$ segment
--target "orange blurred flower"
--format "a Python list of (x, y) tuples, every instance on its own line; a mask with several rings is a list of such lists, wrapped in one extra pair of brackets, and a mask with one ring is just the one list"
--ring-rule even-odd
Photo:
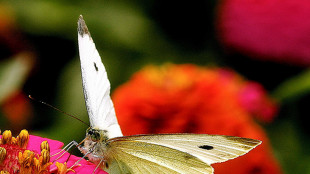
[[(251, 85), (255, 82), (247, 82), (235, 73), (229, 70), (218, 68), (213, 68), (207, 69), (188, 64), (182, 65), (177, 65), (167, 64), (161, 67), (149, 66), (136, 73), (129, 82), (118, 88), (113, 94), (113, 98), (118, 119), (122, 129), (125, 135), (153, 133), (196, 133), (219, 134), (237, 136), (258, 139), (263, 141), (263, 144), (246, 155), (231, 161), (221, 164), (214, 165), (215, 170), (218, 174), (225, 173), (281, 173), (279, 166), (273, 157), (269, 145), (268, 140), (262, 128), (254, 122), (252, 114), (258, 115), (263, 114), (262, 118), (268, 114), (268, 120), (272, 120), (276, 112), (276, 106), (266, 95), (262, 87), (258, 88), (259, 84)], [(251, 103), (255, 104), (257, 108), (249, 108), (245, 103), (249, 105)], [(262, 112), (266, 109), (269, 112)]]

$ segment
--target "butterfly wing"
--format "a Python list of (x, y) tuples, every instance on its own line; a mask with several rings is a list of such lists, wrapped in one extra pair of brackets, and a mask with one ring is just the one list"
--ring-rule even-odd
[(114, 108), (112, 101), (110, 97), (110, 83), (107, 77), (107, 73), (103, 64), (100, 56), (97, 50), (82, 16), (80, 16), (78, 22), (78, 36), (80, 59), (81, 64), (82, 80), (85, 100), (88, 113), (90, 121), (91, 127), (96, 128), (103, 130), (107, 130), (110, 138), (117, 137), (122, 135), (115, 113)]
[(128, 173), (141, 174), (147, 174), (145, 173), (153, 174), (164, 173), (168, 174), (179, 173), (186, 173), (190, 174), (194, 173), (201, 174), (209, 174), (213, 173), (213, 168), (209, 164), (205, 163), (198, 158), (190, 154), (183, 152), (179, 151), (175, 149), (159, 145), (149, 143), (134, 141), (119, 141), (111, 143), (112, 150), (108, 153), (112, 155), (110, 164), (108, 163), (109, 167), (105, 169), (108, 173), (113, 174), (119, 173), (122, 174)]
[(213, 163), (223, 162), (240, 156), (248, 152), (261, 143), (261, 141), (245, 138), (217, 135), (195, 134), (161, 134), (159, 135), (142, 135), (114, 138), (109, 141), (110, 149), (107, 155), (109, 167), (105, 170), (110, 173), (199, 173), (212, 174), (214, 169), (210, 166)]

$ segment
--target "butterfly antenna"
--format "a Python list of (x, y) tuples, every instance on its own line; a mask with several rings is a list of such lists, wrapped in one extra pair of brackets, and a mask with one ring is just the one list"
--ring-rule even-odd
[(28, 95), (29, 98), (40, 103), (45, 105), (53, 109), (62, 113), (75, 119), (88, 126), (89, 128), (90, 126), (90, 125), (78, 118), (59, 109), (45, 102), (38, 100), (34, 98), (30, 95)]

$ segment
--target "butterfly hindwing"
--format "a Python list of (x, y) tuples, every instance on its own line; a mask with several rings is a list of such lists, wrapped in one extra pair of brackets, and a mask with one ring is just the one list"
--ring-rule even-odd
[(118, 168), (121, 173), (127, 173), (121, 171), (132, 171), (130, 173), (152, 173), (146, 171), (167, 171), (164, 173), (198, 173), (213, 174), (213, 169), (209, 164), (225, 161), (243, 155), (261, 143), (260, 141), (244, 138), (217, 135), (181, 134), (161, 134), (159, 135), (142, 135), (122, 137), (111, 139), (109, 143), (110, 147), (110, 153), (111, 158), (110, 162), (113, 169)]
[[(213, 172), (213, 168), (196, 157), (190, 154), (171, 148), (159, 145), (143, 142), (127, 140), (120, 140), (111, 142), (111, 169), (107, 168), (106, 171), (112, 173), (134, 173), (140, 174), (149, 173), (153, 174), (162, 173), (167, 173), (171, 174), (176, 173), (203, 173), (210, 174)], [(118, 172), (114, 171), (117, 167), (119, 170)]]

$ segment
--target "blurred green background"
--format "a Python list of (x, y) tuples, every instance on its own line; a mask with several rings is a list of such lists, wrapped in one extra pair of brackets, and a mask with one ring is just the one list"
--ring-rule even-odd
[[(41, 1), (30, 0), (26, 1), (0, 1), (1, 27), (7, 25), (7, 29), (1, 31), (0, 58), (0, 104), (4, 102), (5, 98), (19, 89), (25, 94), (46, 102), (87, 122), (88, 118), (83, 98), (78, 55), (77, 36), (77, 21), (79, 14), (83, 15), (108, 72), (109, 78), (113, 89), (128, 80), (131, 75), (147, 64), (162, 64), (167, 62), (178, 63), (192, 63), (202, 66), (219, 66), (228, 67), (236, 71), (246, 78), (260, 83), (268, 90), (269, 94), (279, 102), (280, 108), (279, 114), (272, 123), (261, 125), (266, 129), (273, 147), (275, 155), (286, 173), (310, 173), (310, 143), (309, 139), (310, 129), (308, 125), (310, 90), (310, 73), (307, 67), (287, 64), (262, 61), (234, 52), (227, 51), (220, 43), (215, 24), (217, 6), (219, 2), (214, 0), (204, 1), (144, 1), (140, 0), (124, 1)], [(12, 129), (19, 133), (19, 128), (26, 128), (33, 134), (59, 140), (67, 143), (73, 140), (79, 141), (83, 139), (87, 127), (63, 114), (31, 100), (32, 116), (28, 117), (20, 127), (9, 124), (2, 111), (0, 119), (1, 130)]]

